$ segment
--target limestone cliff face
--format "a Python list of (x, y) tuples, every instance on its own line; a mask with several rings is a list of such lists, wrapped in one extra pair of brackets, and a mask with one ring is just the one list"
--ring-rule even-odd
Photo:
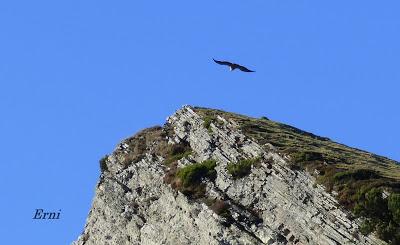
[[(90, 212), (83, 233), (73, 245), (110, 244), (386, 244), (373, 236), (364, 236), (359, 231), (359, 224), (340, 208), (334, 197), (321, 185), (316, 184), (314, 177), (306, 171), (292, 170), (289, 166), (289, 159), (268, 142), (261, 145), (243, 133), (235, 120), (218, 115), (213, 122), (205, 122), (204, 117), (189, 106), (185, 106), (169, 118), (163, 127), (150, 128), (120, 143), (114, 152), (102, 161), (102, 171)], [(167, 175), (172, 173), (174, 168), (179, 168), (213, 158), (216, 162), (214, 179), (203, 178), (202, 183), (206, 188), (201, 199), (183, 193), (171, 182), (166, 181)], [(227, 166), (242, 159), (254, 159), (259, 158), (259, 164), (251, 166), (250, 173), (240, 178), (235, 178), (228, 173)], [(185, 145), (190, 151), (177, 161), (175, 166), (166, 164), (167, 157), (163, 152), (167, 147), (178, 144)], [(219, 214), (204, 201), (205, 200), (222, 200), (229, 215)]]

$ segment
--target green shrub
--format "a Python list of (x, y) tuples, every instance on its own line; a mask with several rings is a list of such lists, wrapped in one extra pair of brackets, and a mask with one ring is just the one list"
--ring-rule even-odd
[(396, 223), (400, 225), (400, 194), (398, 194), (392, 193), (388, 198), (388, 207), (392, 215), (393, 219)]
[(257, 157), (258, 158), (254, 158), (241, 160), (239, 162), (235, 163), (229, 163), (227, 167), (228, 173), (231, 174), (234, 179), (241, 178), (247, 176), (251, 171), (251, 167), (252, 165), (260, 163), (261, 158)]
[(303, 152), (298, 152), (291, 154), (292, 161), (296, 163), (304, 163), (314, 161), (318, 161), (318, 160), (322, 161), (323, 160), (323, 156), (322, 154), (318, 152), (309, 151), (305, 151)]
[(169, 165), (173, 162), (180, 160), (180, 159), (188, 157), (192, 152), (191, 150), (189, 150), (185, 151), (185, 152), (174, 155), (169, 156), (166, 160), (165, 158), (164, 164)]
[(184, 187), (188, 187), (194, 185), (199, 184), (202, 178), (208, 177), (209, 178), (215, 178), (216, 173), (214, 168), (216, 167), (216, 161), (214, 160), (207, 160), (200, 163), (198, 163), (186, 166), (185, 167), (178, 170), (177, 175), (180, 179), (181, 180)]
[(382, 192), (380, 189), (376, 188), (372, 188), (372, 189), (365, 193), (362, 192), (364, 191), (359, 191), (358, 196), (358, 202), (355, 207), (354, 211), (356, 215), (363, 216), (368, 218), (377, 219), (375, 218), (382, 219), (387, 218), (388, 214), (388, 209), (387, 200), (382, 197)]
[(389, 242), (393, 239), (396, 234), (396, 230), (397, 230), (396, 226), (391, 222), (387, 223), (388, 222), (379, 222), (376, 227), (376, 232), (379, 238), (385, 241)]
[(317, 177), (317, 182), (324, 185), (325, 186), (327, 191), (329, 192), (333, 190), (335, 184), (333, 176), (338, 172), (338, 169), (333, 166), (329, 165), (319, 165), (319, 168), (317, 168), (320, 172), (320, 176)]
[(291, 160), (289, 163), (289, 167), (290, 169), (299, 171), (304, 169), (308, 166), (314, 166), (319, 164), (323, 162), (324, 158), (322, 154), (318, 152), (310, 151), (302, 151), (298, 152), (290, 152)]
[(396, 235), (395, 236), (390, 243), (390, 245), (399, 245), (400, 243), (400, 230), (399, 233)]
[(367, 235), (371, 233), (371, 232), (375, 230), (375, 228), (376, 224), (370, 220), (366, 220), (361, 224), (360, 228), (360, 232), (364, 235)]
[(208, 160), (200, 163), (191, 164), (180, 169), (177, 168), (177, 163), (173, 162), (164, 177), (164, 182), (170, 184), (172, 188), (179, 191), (188, 197), (195, 200), (203, 199), (206, 194), (206, 185), (200, 181), (204, 178), (207, 178), (213, 181), (216, 177), (216, 170), (215, 172), (216, 161), (212, 160)]
[(377, 188), (373, 188), (365, 194), (364, 205), (365, 210), (366, 208), (366, 216), (375, 217), (382, 218), (380, 219), (386, 218), (388, 214), (388, 210), (387, 199), (384, 199), (382, 195), (382, 190), (381, 190)]
[(373, 188), (367, 191), (362, 189), (357, 193), (358, 201), (354, 208), (354, 213), (358, 216), (362, 216), (366, 218), (366, 221), (361, 225), (360, 229), (363, 234), (368, 234), (373, 231), (376, 231), (377, 236), (390, 244), (399, 244), (400, 238), (400, 226), (398, 218), (398, 213), (400, 206), (400, 194), (391, 194), (387, 199), (383, 198), (381, 189), (377, 188)]
[(359, 180), (363, 180), (377, 178), (378, 176), (374, 171), (366, 169), (355, 169), (357, 170), (352, 170), (340, 172), (336, 173), (333, 177), (334, 177), (335, 182), (352, 181)]
[(102, 174), (104, 171), (108, 171), (107, 162), (108, 155), (105, 155), (104, 157), (99, 160), (100, 168)]
[(210, 133), (212, 132), (211, 127), (211, 122), (212, 124), (215, 120), (215, 117), (207, 116), (205, 116), (203, 120), (204, 120), (203, 125), (208, 131)]

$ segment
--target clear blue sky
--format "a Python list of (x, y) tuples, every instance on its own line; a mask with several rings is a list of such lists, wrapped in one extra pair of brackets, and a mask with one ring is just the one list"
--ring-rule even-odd
[[(222, 109), (256, 117), (265, 116), (332, 139), (336, 141), (400, 161), (400, 115), (399, 111), (400, 69), (400, 28), (399, 1), (267, 1), (263, 0), (241, 1), (105, 1), (94, 0), (82, 1), (15, 1), (0, 2), (0, 145), (2, 170), (0, 174), (1, 202), (0, 234), (3, 244), (68, 244), (78, 237), (83, 228), (90, 207), (99, 173), (98, 159), (112, 151), (118, 142), (145, 127), (164, 123), (166, 117), (185, 104), (189, 104)], [(241, 63), (258, 72), (250, 74), (230, 71), (213, 63), (212, 57)], [(55, 212), (61, 208), (61, 219), (57, 221), (32, 220), (36, 207)]]

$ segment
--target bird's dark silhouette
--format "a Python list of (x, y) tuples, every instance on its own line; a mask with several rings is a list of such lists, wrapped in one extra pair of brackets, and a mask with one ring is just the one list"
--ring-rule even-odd
[(233, 63), (226, 61), (220, 61), (213, 59), (215, 63), (222, 65), (224, 65), (229, 66), (231, 71), (236, 70), (234, 69), (238, 69), (244, 72), (256, 72), (252, 70), (250, 70), (247, 68), (243, 66)]

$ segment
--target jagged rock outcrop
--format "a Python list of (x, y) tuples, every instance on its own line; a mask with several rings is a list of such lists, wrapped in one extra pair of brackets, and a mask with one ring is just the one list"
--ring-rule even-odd
[[(90, 212), (83, 233), (73, 245), (110, 244), (367, 244), (386, 244), (373, 236), (365, 236), (360, 233), (358, 221), (351, 218), (347, 212), (342, 210), (333, 196), (325, 191), (324, 186), (316, 184), (314, 177), (306, 171), (292, 170), (289, 166), (289, 159), (268, 143), (261, 145), (243, 133), (236, 121), (219, 115), (214, 122), (205, 122), (205, 118), (189, 106), (185, 106), (170, 117), (164, 127), (154, 127), (141, 132), (134, 137), (121, 142), (113, 153), (102, 160), (102, 171)], [(178, 161), (175, 167), (179, 168), (210, 159), (216, 160), (216, 177), (212, 180), (205, 178), (201, 181), (205, 184), (205, 197), (210, 200), (222, 200), (227, 204), (229, 216), (219, 215), (204, 202), (184, 194), (175, 188), (165, 180), (173, 167), (165, 163), (166, 157), (162, 150), (174, 144), (185, 144), (190, 146), (191, 151)], [(241, 178), (234, 178), (228, 173), (227, 166), (240, 160), (259, 158), (259, 164), (252, 166), (249, 174)]]

